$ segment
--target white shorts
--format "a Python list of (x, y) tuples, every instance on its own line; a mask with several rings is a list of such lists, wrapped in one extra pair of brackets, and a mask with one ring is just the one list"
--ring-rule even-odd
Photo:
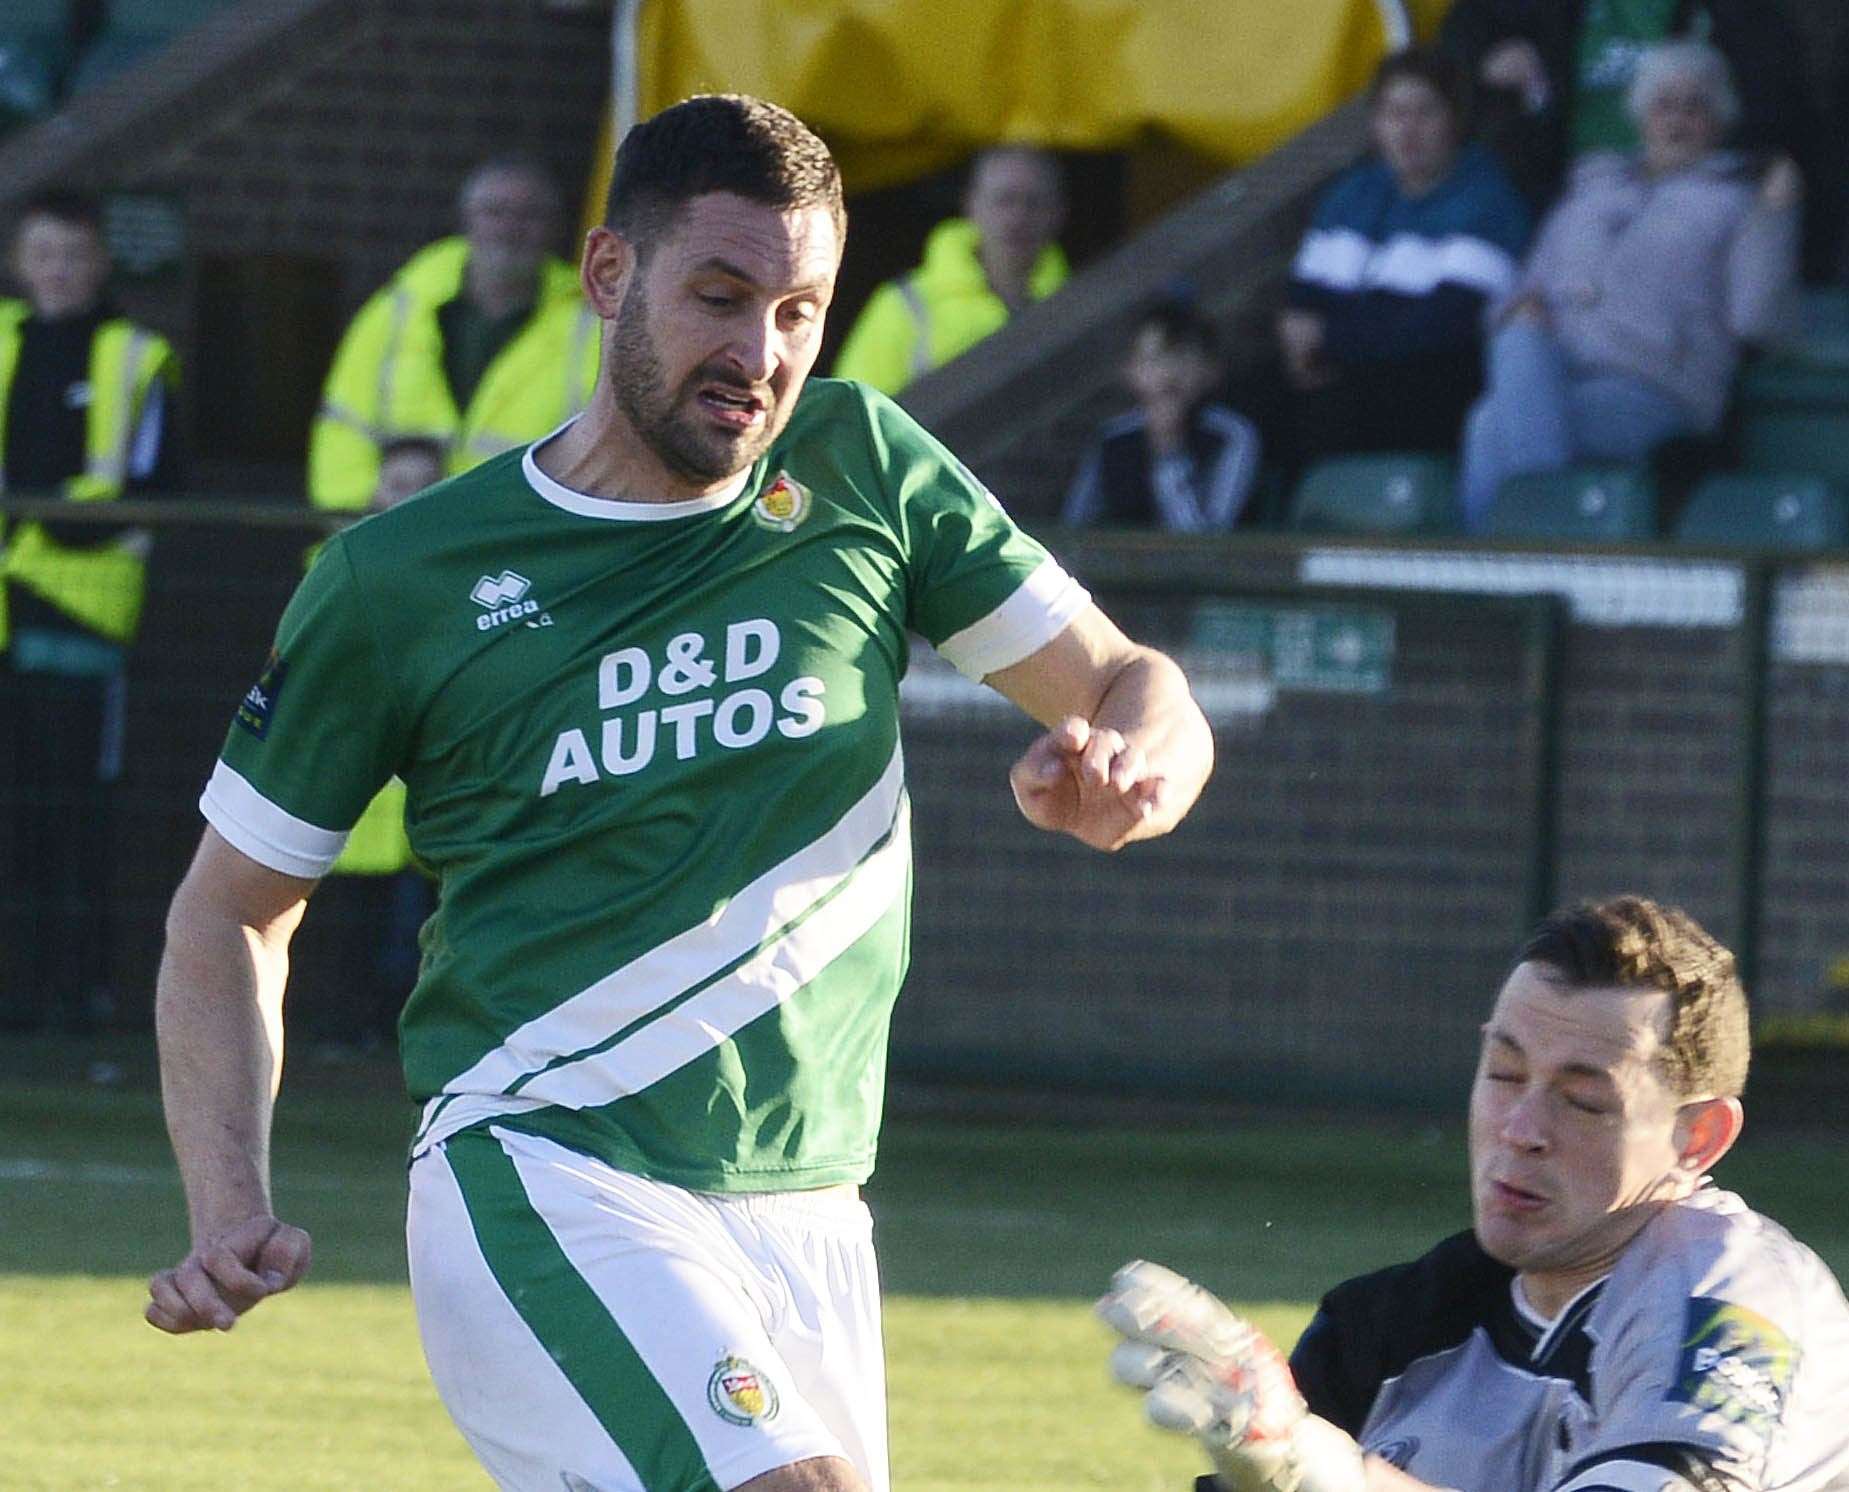
[(878, 1280), (867, 1208), (847, 1190), (729, 1195), (696, 1193), (618, 1171), (550, 1141), (494, 1126), (456, 1134), (412, 1163), (407, 1231), (411, 1283), (424, 1349), (439, 1395), (478, 1457), (502, 1488), (534, 1492), (723, 1492), (781, 1466), (816, 1457), (845, 1457), (875, 1492), (889, 1492)]

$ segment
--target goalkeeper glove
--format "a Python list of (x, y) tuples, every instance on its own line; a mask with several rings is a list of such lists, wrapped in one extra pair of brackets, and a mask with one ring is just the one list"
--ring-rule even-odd
[(1226, 1492), (1366, 1492), (1362, 1453), (1354, 1440), (1337, 1427), (1308, 1412), (1284, 1358), (1261, 1332), (1231, 1311), (1207, 1291), (1160, 1265), (1138, 1260), (1118, 1270), (1096, 1313), (1123, 1337), (1111, 1356), (1112, 1372), (1119, 1382), (1146, 1391), (1145, 1413), (1156, 1425), (1196, 1436), (1207, 1452)]

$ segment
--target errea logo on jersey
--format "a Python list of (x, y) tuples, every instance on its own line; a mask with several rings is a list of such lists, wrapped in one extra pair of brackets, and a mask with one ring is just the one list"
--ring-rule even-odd
[(477, 630), (486, 631), (505, 623), (535, 615), (540, 610), (537, 601), (525, 599), (532, 585), (528, 579), (509, 569), (504, 569), (498, 577), (483, 575), (470, 592), (470, 598), (486, 610), (475, 618)]

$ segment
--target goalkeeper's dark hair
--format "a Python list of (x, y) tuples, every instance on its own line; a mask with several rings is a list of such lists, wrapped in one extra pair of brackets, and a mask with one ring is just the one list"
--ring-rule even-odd
[(1681, 1098), (1738, 1097), (1744, 1090), (1750, 1058), (1749, 1008), (1732, 953), (1683, 910), (1634, 896), (1622, 896), (1558, 911), (1540, 924), (1523, 948), (1517, 961), (1542, 965), (1553, 982), (1565, 988), (1656, 988), (1671, 997), (1670, 1034), (1659, 1059), (1666, 1080)]
[(689, 200), (710, 193), (728, 193), (781, 210), (827, 209), (843, 242), (847, 223), (839, 169), (826, 145), (793, 114), (778, 105), (743, 95), (694, 95), (630, 129), (617, 152), (605, 224), (628, 240), (644, 260)]

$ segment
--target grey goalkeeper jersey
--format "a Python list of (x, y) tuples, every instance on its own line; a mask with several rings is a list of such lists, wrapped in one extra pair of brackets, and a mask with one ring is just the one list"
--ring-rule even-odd
[(1327, 1295), (1291, 1360), (1311, 1408), (1423, 1483), (1471, 1492), (1849, 1492), (1849, 1306), (1829, 1269), (1815, 1254), (1733, 1194), (1710, 1187), (1665, 1210), (1640, 1233), (1608, 1277), (1587, 1289), (1550, 1323), (1532, 1317), (1515, 1291), (1512, 1271), (1487, 1257), (1469, 1232), (1451, 1238), (1417, 1261), (1348, 1282)]

